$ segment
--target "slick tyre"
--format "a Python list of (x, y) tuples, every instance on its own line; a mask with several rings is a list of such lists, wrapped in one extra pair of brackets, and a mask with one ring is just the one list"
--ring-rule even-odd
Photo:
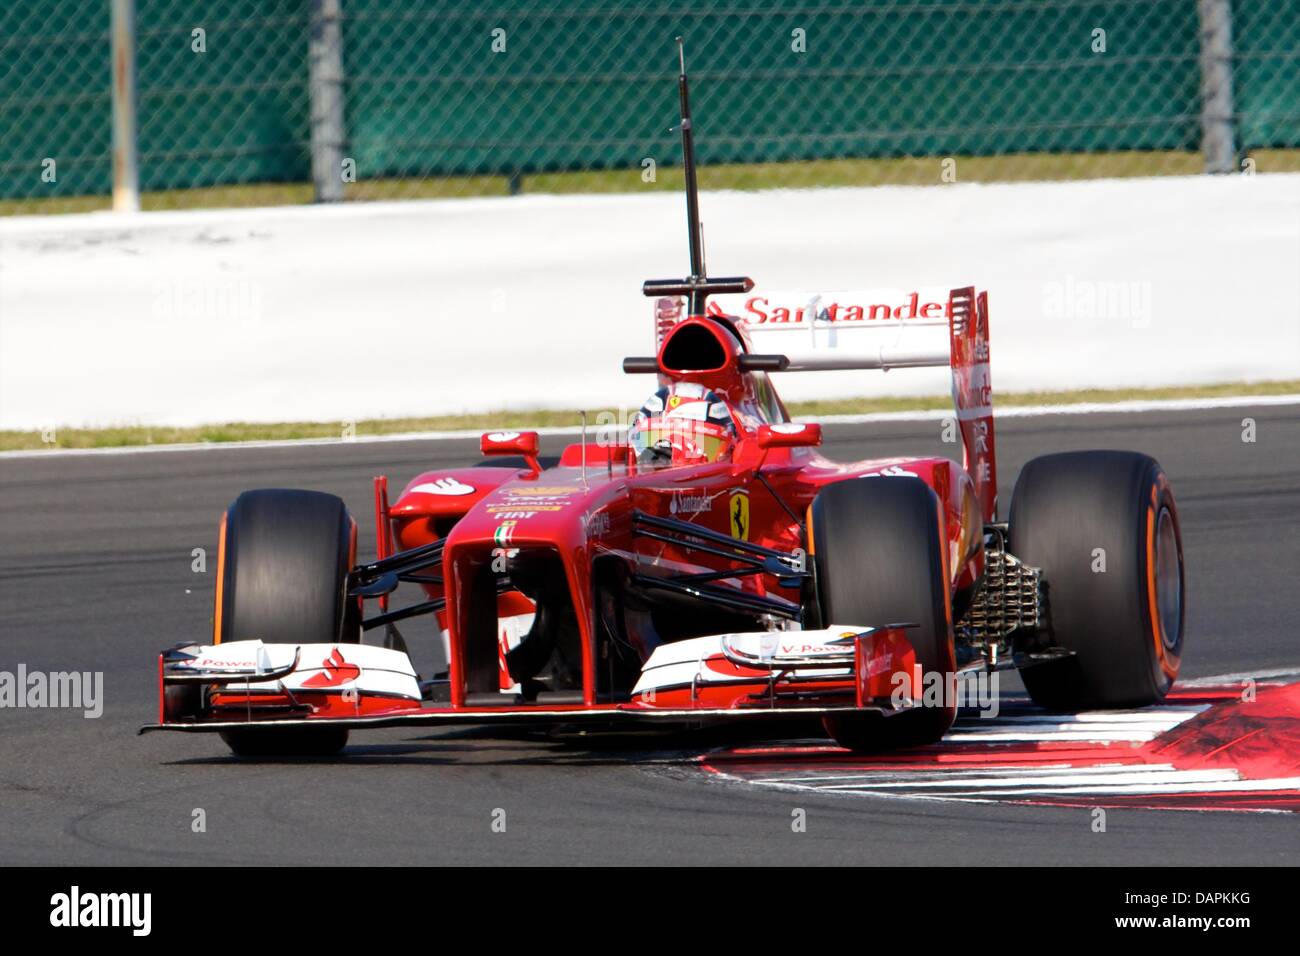
[(337, 754), (346, 746), (349, 736), (347, 728), (322, 727), (305, 729), (258, 731), (223, 731), (220, 736), (234, 754), (241, 757), (329, 757)]
[[(223, 522), (218, 560), (219, 586), (214, 626), (216, 643), (260, 638), (264, 643), (357, 643), (360, 639), (360, 609), (357, 600), (346, 597), (346, 577), (355, 559), (356, 525), (340, 498), (319, 492), (287, 489), (266, 489), (243, 492), (229, 508)], [(322, 756), (338, 752), (347, 743), (347, 729), (324, 727), (295, 730), (222, 732), (222, 737), (234, 752), (242, 756)]]
[[(945, 572), (944, 543), (937, 496), (922, 480), (909, 477), (873, 477), (838, 482), (819, 491), (811, 509), (812, 545), (817, 597), (823, 625), (880, 625), (894, 623), (915, 623), (905, 632), (924, 675), (942, 675), (945, 689), (955, 678), (955, 658), (950, 609), (951, 594)], [(888, 717), (869, 712), (830, 716), (823, 721), (827, 732), (840, 745), (854, 751), (869, 752), (938, 742), (951, 726), (957, 712), (952, 695), (945, 693), (942, 702)]]
[(1160, 464), (1146, 455), (1121, 451), (1084, 451), (1039, 457), (1026, 464), (1015, 486), (1010, 513), (1008, 546), (1013, 556), (1041, 570), (1046, 596), (1046, 633), (1051, 642), (1073, 652), (1073, 656), (1025, 667), (1020, 674), (1031, 697), (1040, 706), (1059, 712), (1145, 706), (1162, 700), (1178, 675), (1183, 645), (1184, 575), (1180, 528), (1172, 490)]

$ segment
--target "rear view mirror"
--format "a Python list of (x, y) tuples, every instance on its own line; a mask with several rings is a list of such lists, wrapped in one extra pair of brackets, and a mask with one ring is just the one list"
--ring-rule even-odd
[(758, 432), (758, 443), (760, 448), (765, 449), (785, 447), (810, 447), (819, 446), (822, 441), (822, 431), (820, 423), (778, 423), (760, 425)]
[(535, 431), (496, 431), (481, 434), (480, 449), (484, 456), (522, 455), (534, 474), (540, 473), (541, 468), (537, 458), (539, 450), (539, 434)]

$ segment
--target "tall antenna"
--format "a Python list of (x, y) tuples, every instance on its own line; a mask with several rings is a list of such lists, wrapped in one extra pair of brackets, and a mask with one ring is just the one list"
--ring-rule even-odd
[[(680, 70), (679, 77), (680, 127), (681, 131), (687, 208), (687, 221), (690, 252), (690, 274), (692, 278), (700, 278), (706, 275), (702, 235), (702, 226), (699, 215), (698, 186), (694, 150), (694, 138), (689, 103), (688, 79), (686, 71), (683, 37), (678, 36), (676, 40), (678, 49)], [(691, 313), (696, 314), (696, 302), (691, 302)]]
[(688, 236), (690, 256), (690, 274), (686, 279), (648, 280), (643, 284), (643, 294), (650, 297), (687, 295), (689, 302), (689, 316), (704, 316), (708, 294), (747, 293), (753, 286), (752, 280), (746, 277), (708, 278), (705, 268), (694, 145), (694, 132), (689, 105), (689, 94), (683, 37), (676, 37), (679, 57), (679, 91), (684, 172), (686, 195)]

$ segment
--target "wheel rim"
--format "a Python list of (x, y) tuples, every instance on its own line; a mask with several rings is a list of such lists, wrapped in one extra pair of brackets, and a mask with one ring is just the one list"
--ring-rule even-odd
[(1182, 588), (1181, 559), (1174, 520), (1168, 508), (1162, 508), (1157, 525), (1155, 546), (1157, 606), (1161, 639), (1165, 647), (1170, 650), (1176, 649), (1181, 636), (1182, 602)]

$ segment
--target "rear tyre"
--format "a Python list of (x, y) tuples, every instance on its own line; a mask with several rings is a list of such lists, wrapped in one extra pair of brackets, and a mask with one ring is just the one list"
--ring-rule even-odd
[(1173, 494), (1160, 464), (1148, 456), (1124, 451), (1089, 451), (1049, 455), (1033, 459), (1024, 467), (1015, 486), (1010, 513), (1008, 549), (1019, 559), (1041, 570), (1046, 592), (1047, 635), (1052, 643), (1074, 651), (1074, 656), (1026, 667), (1021, 676), (1032, 699), (1042, 707), (1062, 712), (1144, 706), (1162, 701), (1178, 674), (1183, 643), (1184, 581), (1180, 528)]
[[(881, 625), (893, 623), (916, 623), (905, 632), (924, 675), (942, 674), (945, 691), (955, 678), (955, 657), (950, 612), (951, 594), (945, 572), (944, 548), (937, 496), (922, 480), (909, 477), (875, 477), (836, 482), (817, 493), (811, 515), (817, 595), (823, 625)], [(942, 703), (887, 717), (872, 712), (830, 716), (823, 721), (828, 734), (849, 750), (868, 752), (937, 742), (952, 725), (957, 710), (952, 695), (945, 693)]]
[[(227, 511), (219, 555), (220, 588), (215, 627), (217, 642), (258, 639), (266, 643), (357, 643), (360, 639), (360, 603), (346, 594), (347, 575), (355, 558), (355, 523), (340, 498), (319, 492), (285, 489), (262, 489), (242, 493)], [(339, 752), (346, 744), (349, 733), (343, 728), (325, 727), (288, 730), (223, 732), (221, 736), (235, 753), (242, 756), (323, 756)]]

